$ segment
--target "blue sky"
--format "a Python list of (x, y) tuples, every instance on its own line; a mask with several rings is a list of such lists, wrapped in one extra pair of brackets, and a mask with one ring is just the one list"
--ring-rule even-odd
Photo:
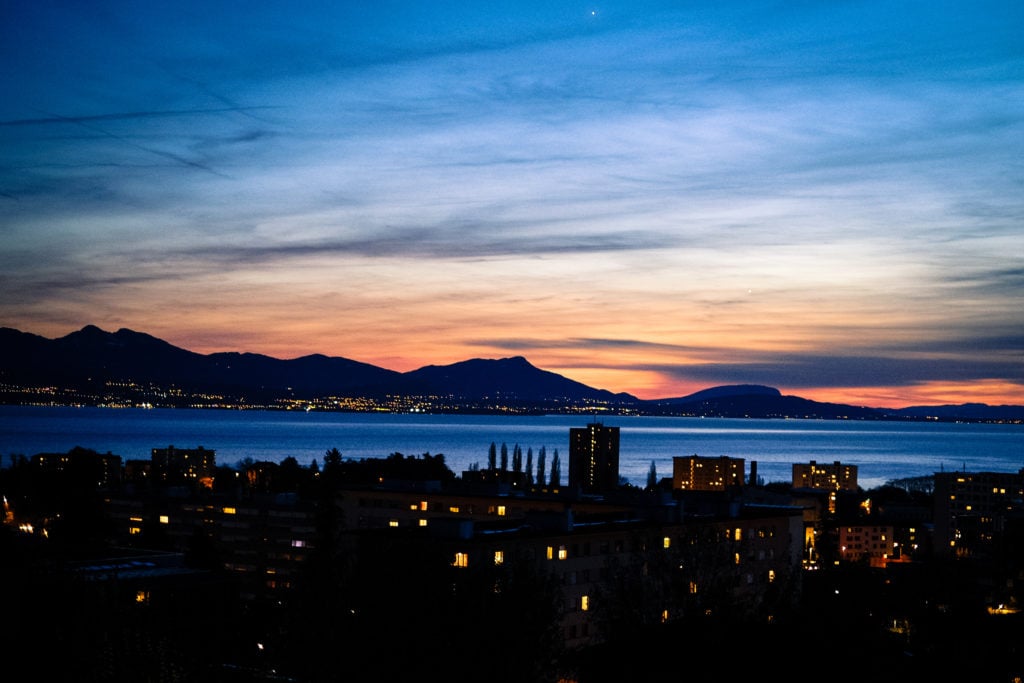
[(0, 2), (0, 324), (54, 338), (89, 324), (145, 331), (200, 353), (242, 349), (285, 358), (320, 352), (402, 370), (478, 357), (525, 356), (536, 365), (596, 386), (650, 398), (680, 395), (718, 384), (761, 383), (809, 397), (874, 405), (957, 402), (1024, 402), (1024, 9), (1018, 2), (618, 3), (232, 3)]

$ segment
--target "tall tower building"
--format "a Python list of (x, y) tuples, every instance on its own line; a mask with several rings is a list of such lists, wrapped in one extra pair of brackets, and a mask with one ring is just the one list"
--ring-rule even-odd
[(586, 428), (570, 428), (569, 461), (568, 481), (570, 488), (577, 488), (584, 493), (601, 493), (615, 489), (619, 482), (619, 428), (604, 426), (601, 422), (589, 423)]

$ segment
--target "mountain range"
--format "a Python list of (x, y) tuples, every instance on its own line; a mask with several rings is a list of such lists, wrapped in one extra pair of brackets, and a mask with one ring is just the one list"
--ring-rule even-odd
[(313, 401), (329, 397), (383, 401), (391, 397), (428, 397), (451, 410), (532, 410), (537, 412), (580, 411), (587, 409), (639, 414), (738, 417), (789, 417), (827, 419), (923, 419), (997, 421), (1024, 421), (1024, 406), (991, 406), (973, 403), (888, 409), (819, 402), (785, 394), (769, 386), (743, 384), (714, 387), (685, 396), (650, 400), (596, 388), (538, 368), (521, 356), (498, 359), (471, 359), (449, 365), (430, 365), (408, 372), (399, 372), (344, 358), (317, 354), (286, 360), (259, 354), (234, 352), (201, 354), (180, 348), (148, 334), (125, 329), (110, 333), (92, 325), (55, 340), (9, 328), (0, 328), (0, 403), (60, 402), (60, 396), (75, 396), (75, 402), (89, 402), (87, 397), (138, 397), (143, 393), (159, 393), (169, 405), (174, 403), (168, 397), (180, 396), (182, 404), (195, 405), (194, 396), (220, 396), (228, 403), (267, 404), (283, 401)]

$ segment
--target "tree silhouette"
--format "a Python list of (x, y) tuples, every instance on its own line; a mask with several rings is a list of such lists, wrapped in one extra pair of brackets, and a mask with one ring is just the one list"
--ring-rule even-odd
[(500, 456), (501, 460), (501, 471), (507, 471), (508, 467), (508, 449), (507, 444), (503, 442), (501, 446)]
[(647, 490), (654, 490), (657, 486), (658, 481), (657, 476), (655, 461), (652, 459), (649, 471), (647, 481)]
[(492, 471), (496, 469), (497, 455), (496, 444), (492, 441), (489, 447), (488, 456), (488, 470)]
[(527, 485), (531, 485), (534, 483), (533, 464), (533, 451), (531, 446), (527, 449), (525, 470), (526, 474)]
[(536, 480), (538, 484), (542, 485), (545, 483), (546, 451), (544, 446), (542, 446), (539, 451)]
[(550, 486), (555, 487), (559, 486), (560, 482), (560, 462), (558, 449), (555, 449), (553, 453), (551, 468), (550, 482)]

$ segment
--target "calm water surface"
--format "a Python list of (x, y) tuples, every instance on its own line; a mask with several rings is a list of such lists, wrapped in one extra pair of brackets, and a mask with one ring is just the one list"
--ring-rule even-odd
[[(563, 483), (567, 480), (569, 430), (595, 420), (586, 416), (499, 416), (158, 409), (59, 408), (0, 406), (0, 455), (8, 465), (7, 455), (66, 451), (78, 446), (119, 455), (126, 459), (148, 459), (153, 447), (206, 448), (215, 450), (218, 464), (233, 465), (243, 459), (279, 461), (291, 455), (304, 465), (321, 461), (326, 450), (337, 448), (345, 458), (382, 457), (397, 452), (407, 455), (443, 454), (449, 467), (458, 474), (475, 463), (485, 468), (490, 443), (508, 446), (510, 463), (514, 445), (533, 450), (535, 466), (540, 448), (545, 447), (549, 472), (555, 449), (559, 453)], [(793, 463), (838, 461), (858, 466), (861, 487), (872, 488), (892, 479), (928, 475), (938, 471), (1017, 471), (1024, 467), (1024, 425), (1009, 425), (878, 421), (782, 420), (608, 416), (595, 419), (620, 429), (620, 473), (636, 485), (645, 484), (652, 461), (659, 477), (671, 476), (673, 455), (734, 456), (757, 462), (758, 475), (768, 482), (791, 480)]]

